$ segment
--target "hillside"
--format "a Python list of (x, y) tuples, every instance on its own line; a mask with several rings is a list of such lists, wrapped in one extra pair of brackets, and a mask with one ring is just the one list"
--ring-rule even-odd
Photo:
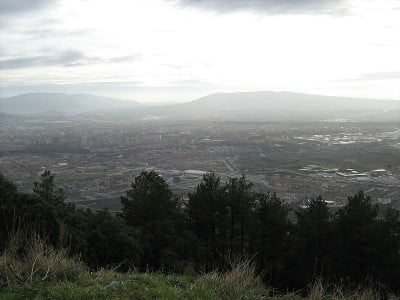
[(190, 114), (206, 116), (218, 116), (230, 119), (251, 117), (260, 118), (266, 118), (272, 120), (302, 120), (332, 118), (372, 118), (393, 112), (400, 113), (400, 101), (390, 100), (382, 100), (364, 99), (344, 97), (336, 97), (286, 92), (279, 92), (263, 91), (261, 92), (223, 93), (214, 94), (206, 96), (188, 103), (177, 105), (173, 108), (177, 114)]
[(169, 119), (190, 120), (194, 119), (201, 120), (242, 121), (313, 121), (343, 119), (362, 121), (398, 120), (400, 116), (400, 101), (394, 100), (381, 100), (326, 96), (286, 92), (260, 91), (262, 92), (222, 93), (209, 95), (189, 102), (166, 106), (150, 107), (143, 107), (135, 110), (129, 109), (123, 112), (118, 112), (118, 116), (126, 119), (131, 118), (141, 119), (147, 116), (159, 116), (163, 119)]
[[(339, 97), (283, 92), (262, 91), (262, 92), (224, 93), (213, 94), (188, 102), (172, 105), (146, 106), (134, 101), (125, 101), (84, 94), (27, 94), (0, 99), (0, 113), (8, 113), (8, 119), (16, 119), (10, 114), (30, 113), (32, 118), (47, 119), (46, 112), (57, 112), (65, 115), (59, 118), (69, 119), (68, 113), (76, 113), (75, 119), (105, 120), (118, 122), (122, 121), (129, 122), (141, 120), (209, 120), (232, 121), (313, 121), (344, 119), (358, 121), (398, 121), (400, 114), (400, 101), (394, 100), (380, 100)], [(102, 112), (102, 115), (93, 115), (92, 112)]]
[(134, 101), (125, 101), (104, 97), (85, 94), (73, 94), (51, 93), (31, 93), (5, 98), (0, 98), (0, 112), (9, 113), (41, 113), (51, 111), (55, 111), (65, 113), (81, 113), (89, 111), (104, 111), (112, 109), (116, 109), (126, 107), (135, 107), (139, 105), (139, 103)]

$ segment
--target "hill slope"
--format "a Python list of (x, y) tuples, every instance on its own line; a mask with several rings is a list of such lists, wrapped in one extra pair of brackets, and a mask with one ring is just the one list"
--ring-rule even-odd
[(125, 101), (84, 94), (28, 94), (0, 99), (0, 112), (9, 114), (24, 113), (36, 114), (51, 111), (55, 111), (63, 113), (80, 113), (75, 118), (88, 118), (87, 112), (103, 112), (106, 114), (90, 116), (93, 120), (99, 119), (130, 122), (140, 120), (148, 120), (153, 121), (158, 119), (175, 120), (210, 120), (233, 121), (313, 121), (343, 119), (359, 121), (398, 121), (400, 117), (400, 100), (380, 100), (325, 96), (286, 92), (261, 91), (260, 92), (222, 93), (209, 95), (193, 101), (174, 105), (146, 106), (133, 101)]
[(125, 101), (104, 97), (85, 94), (73, 94), (51, 93), (32, 93), (30, 94), (26, 94), (4, 98), (0, 98), (0, 112), (9, 113), (40, 113), (48, 111), (56, 111), (64, 113), (78, 113), (90, 111), (102, 111), (125, 107), (134, 107), (139, 105), (139, 103), (134, 101)]
[(382, 116), (382, 114), (396, 113), (400, 113), (400, 101), (392, 100), (379, 100), (324, 96), (285, 92), (275, 92), (266, 91), (262, 92), (224, 93), (210, 95), (191, 102), (177, 105), (172, 109), (177, 114), (189, 114), (207, 116), (224, 116), (227, 118), (267, 118), (273, 120), (293, 120), (331, 118), (354, 118), (365, 117), (372, 118)]

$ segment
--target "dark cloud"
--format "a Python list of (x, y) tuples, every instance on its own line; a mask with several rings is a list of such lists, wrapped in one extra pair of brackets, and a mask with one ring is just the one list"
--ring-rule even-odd
[(53, 3), (57, 1), (58, 0), (0, 0), (0, 16), (26, 12), (42, 8), (51, 3)]
[(100, 59), (92, 57), (87, 57), (83, 53), (74, 50), (66, 51), (54, 54), (42, 55), (36, 56), (22, 57), (7, 59), (0, 60), (0, 69), (11, 69), (28, 68), (42, 66), (62, 65), (65, 66), (73, 66), (84, 65), (94, 63), (100, 61)]
[(326, 14), (339, 13), (344, 11), (347, 0), (178, 0), (179, 4), (185, 7), (196, 7), (213, 10), (221, 13), (247, 10), (272, 14), (314, 14), (321, 13)]
[(376, 72), (374, 73), (366, 73), (361, 75), (359, 79), (364, 80), (381, 80), (396, 79), (400, 79), (400, 72)]
[(91, 30), (62, 30), (54, 28), (51, 27), (52, 24), (43, 23), (37, 28), (33, 28), (20, 30), (18, 31), (13, 31), (19, 34), (22, 34), (27, 37), (24, 39), (40, 40), (44, 38), (55, 38), (64, 37), (62, 38), (71, 37), (75, 37), (86, 34), (91, 32)]

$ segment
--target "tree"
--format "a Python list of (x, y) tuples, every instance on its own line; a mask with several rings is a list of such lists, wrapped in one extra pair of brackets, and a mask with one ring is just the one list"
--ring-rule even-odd
[(55, 184), (54, 176), (48, 169), (41, 175), (39, 182), (34, 182), (33, 192), (47, 203), (56, 206), (63, 206), (66, 196), (62, 188), (57, 188)]
[(374, 277), (376, 268), (381, 263), (379, 255), (376, 251), (380, 242), (380, 233), (378, 219), (378, 207), (371, 202), (371, 198), (361, 191), (353, 196), (348, 197), (348, 204), (338, 211), (335, 222), (335, 235), (334, 264), (338, 277), (346, 277), (355, 282), (360, 282), (365, 279), (367, 275)]
[(162, 177), (153, 171), (144, 171), (138, 176), (137, 176), (131, 186), (132, 188), (127, 192), (126, 197), (121, 197), (122, 209), (122, 215), (128, 225), (137, 226), (142, 226), (151, 222), (173, 219), (177, 208), (177, 199), (173, 194), (169, 186)]
[(248, 234), (250, 218), (252, 211), (254, 208), (254, 198), (252, 192), (251, 193), (252, 183), (247, 183), (245, 176), (240, 177), (242, 178), (230, 178), (226, 186), (226, 197), (227, 199), (226, 204), (229, 209), (230, 229), (230, 253), (243, 255), (245, 254), (249, 236)]
[(397, 209), (391, 207), (386, 209), (383, 220), (380, 220), (381, 228), (381, 241), (382, 241), (379, 245), (380, 247), (378, 251), (383, 254), (385, 264), (384, 265), (384, 269), (380, 271), (381, 280), (386, 283), (390, 285), (393, 289), (397, 289), (400, 285), (400, 251), (400, 211)]
[(273, 287), (276, 282), (278, 271), (283, 268), (283, 260), (287, 252), (288, 238), (290, 228), (290, 224), (288, 217), (289, 209), (287, 205), (274, 194), (257, 193), (255, 194), (256, 200), (256, 224), (253, 231), (258, 244), (256, 248), (259, 267), (264, 271), (268, 271), (267, 280)]
[(132, 189), (128, 191), (126, 197), (121, 197), (121, 202), (123, 205), (123, 210), (122, 217), (126, 220), (127, 224), (137, 228), (140, 232), (140, 243), (143, 249), (139, 264), (142, 269), (150, 269), (157, 270), (161, 268), (168, 270), (173, 269), (174, 262), (178, 259), (177, 251), (175, 243), (179, 236), (176, 230), (176, 223), (179, 219), (177, 204), (177, 199), (173, 194), (170, 188), (163, 178), (154, 171), (148, 172), (144, 171), (137, 177), (132, 185)]
[(296, 257), (296, 263), (299, 274), (297, 280), (302, 282), (303, 286), (316, 278), (312, 277), (325, 277), (328, 260), (332, 238), (332, 217), (325, 201), (320, 197), (311, 200), (306, 208), (303, 208), (296, 212), (297, 222), (295, 229), (295, 248), (296, 252), (291, 255)]
[(135, 266), (141, 253), (141, 249), (138, 242), (139, 240), (139, 231), (126, 225), (126, 223), (120, 218), (113, 216), (107, 211), (100, 211), (90, 215), (87, 236), (87, 247), (82, 251), (89, 265), (94, 268), (104, 267), (108, 267), (112, 265), (118, 265), (122, 268), (126, 269)]
[(58, 241), (60, 225), (60, 220), (57, 208), (44, 200), (37, 195), (18, 193), (15, 185), (10, 182), (1, 175), (0, 176), (0, 203), (1, 209), (0, 216), (1, 233), (2, 242), (0, 242), (2, 247), (16, 231), (29, 231), (30, 234), (38, 234), (43, 238), (48, 240), (55, 245)]
[(77, 209), (73, 206), (67, 206), (65, 215), (60, 226), (60, 232), (59, 243), (60, 247), (64, 248), (69, 250), (70, 254), (75, 255), (79, 255), (84, 261), (88, 261), (86, 255), (88, 251), (86, 250), (90, 247), (88, 239), (88, 234), (93, 222), (94, 215), (89, 209), (85, 210), (81, 209)]
[(10, 201), (14, 198), (17, 193), (17, 189), (15, 185), (7, 179), (5, 178), (3, 174), (0, 173), (0, 205), (5, 205), (13, 201)]
[(17, 211), (15, 205), (15, 200), (17, 197), (17, 189), (15, 185), (4, 177), (0, 172), (0, 250), (3, 249), (10, 235), (15, 228), (16, 215)]
[(218, 177), (213, 173), (208, 173), (203, 176), (202, 182), (197, 186), (195, 191), (189, 194), (188, 209), (188, 213), (193, 230), (199, 238), (206, 248), (208, 248), (211, 252), (212, 257), (207, 260), (211, 268), (215, 264), (222, 267), (225, 257), (227, 248), (228, 226), (228, 214), (225, 191), (226, 187), (221, 184), (220, 177)]
[(385, 212), (384, 219), (387, 230), (390, 235), (393, 239), (399, 248), (400, 244), (400, 211), (397, 209), (390, 207)]

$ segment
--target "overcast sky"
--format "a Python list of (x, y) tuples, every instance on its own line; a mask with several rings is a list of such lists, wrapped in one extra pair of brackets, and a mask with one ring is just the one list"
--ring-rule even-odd
[(400, 99), (400, 0), (137, 0), (0, 0), (0, 97), (29, 92), (50, 92), (87, 93), (148, 102), (168, 102), (187, 101), (214, 92), (225, 92), (263, 90), (281, 90), (333, 95)]

